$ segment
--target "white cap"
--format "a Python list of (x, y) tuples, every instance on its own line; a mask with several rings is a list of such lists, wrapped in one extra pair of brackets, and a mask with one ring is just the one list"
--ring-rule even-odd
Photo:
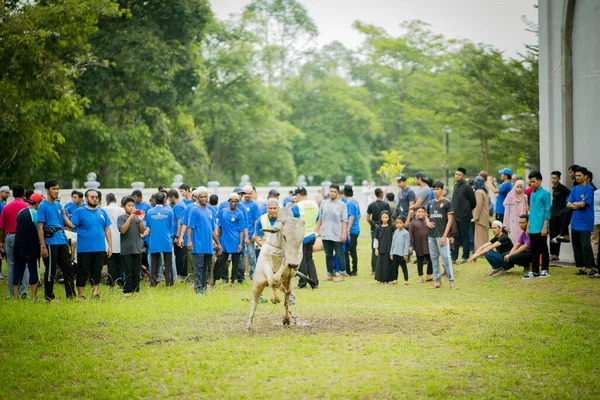
[(239, 200), (239, 197), (237, 193), (231, 193), (228, 198), (228, 200), (234, 199)]
[(251, 193), (253, 191), (253, 187), (250, 185), (245, 185), (244, 187), (243, 185), (242, 191), (245, 193)]
[(503, 225), (501, 221), (497, 220), (496, 220), (492, 222), (492, 226), (495, 225), (502, 229), (503, 227)]
[(4, 185), (6, 186), (1, 186), (0, 188), (0, 192), (6, 191), (10, 191), (10, 190), (9, 186)]
[(197, 188), (192, 192), (192, 193), (193, 196), (197, 196), (202, 193), (208, 193), (208, 192), (206, 188), (207, 187), (201, 186)]

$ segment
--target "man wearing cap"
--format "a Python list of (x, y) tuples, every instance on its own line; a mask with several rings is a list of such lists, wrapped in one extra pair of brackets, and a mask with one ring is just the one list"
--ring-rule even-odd
[(335, 271), (333, 256), (334, 250), (339, 259), (339, 280), (343, 281), (346, 274), (346, 260), (342, 250), (342, 245), (347, 239), (347, 233), (346, 231), (348, 218), (347, 207), (339, 198), (339, 186), (336, 184), (331, 184), (329, 192), (329, 198), (322, 201), (320, 207), (320, 218), (316, 224), (316, 233), (321, 234), (323, 241), (323, 247), (326, 257), (328, 280), (333, 280), (333, 276)]
[(218, 234), (222, 250), (221, 254), (217, 258), (214, 269), (213, 280), (219, 279), (228, 280), (228, 273), (226, 265), (227, 259), (231, 254), (231, 264), (232, 268), (231, 275), (231, 283), (233, 284), (237, 281), (242, 284), (244, 280), (244, 271), (240, 262), (245, 239), (247, 240), (246, 233), (248, 228), (244, 212), (238, 209), (239, 197), (237, 193), (231, 193), (228, 198), (229, 207), (220, 210), (218, 220)]
[[(301, 219), (305, 222), (305, 233), (302, 247), (303, 251), (301, 265), (300, 263), (299, 271), (310, 278), (317, 285), (311, 286), (317, 289), (319, 280), (313, 257), (313, 248), (316, 238), (316, 224), (319, 219), (319, 206), (313, 201), (308, 199), (307, 189), (303, 187), (300, 187), (295, 190), (296, 202), (291, 209), (294, 217)], [(307, 280), (301, 277), (298, 283), (298, 288), (306, 288)]]
[[(359, 203), (353, 196), (353, 186), (345, 185), (343, 191), (346, 201), (348, 216), (348, 225), (347, 230), (350, 243), (346, 242), (347, 246), (345, 255), (346, 261), (347, 272), (349, 276), (356, 276), (357, 274), (358, 263), (357, 246), (358, 238), (360, 234), (360, 216), (361, 218)], [(350, 263), (350, 258), (352, 258), (352, 266)]]
[(250, 184), (243, 187), (243, 199), (240, 203), (240, 205), (246, 213), (246, 221), (248, 229), (247, 237), (250, 243), (246, 244), (245, 253), (249, 267), (249, 274), (251, 280), (253, 277), (256, 266), (256, 250), (253, 243), (253, 239), (256, 222), (259, 218), (259, 208), (256, 202), (252, 200), (253, 192), (253, 188)]
[(506, 197), (511, 190), (513, 186), (511, 180), (512, 172), (510, 168), (504, 168), (499, 171), (502, 183), (497, 189), (495, 186), (492, 178), (488, 176), (488, 182), (491, 189), (493, 193), (497, 194), (495, 210), (496, 210), (496, 220), (503, 222), (504, 218), (505, 208), (503, 204)]
[(499, 271), (510, 269), (509, 264), (504, 259), (511, 251), (513, 247), (513, 244), (509, 237), (504, 233), (502, 222), (496, 220), (492, 222), (492, 230), (494, 237), (475, 251), (473, 255), (470, 259), (470, 262), (474, 263), (478, 257), (484, 256), (493, 269), (488, 275), (491, 276), (496, 275)]
[(187, 222), (187, 247), (191, 252), (194, 262), (194, 289), (197, 294), (202, 295), (206, 293), (208, 279), (212, 264), (213, 252), (213, 240), (216, 245), (218, 256), (222, 251), (216, 228), (216, 221), (215, 214), (207, 207), (208, 199), (208, 191), (203, 187), (199, 190), (194, 192), (197, 196), (197, 204), (189, 206), (189, 216)]
[(42, 258), (46, 267), (44, 278), (44, 295), (46, 300), (50, 301), (54, 300), (55, 296), (53, 288), (57, 269), (61, 270), (63, 276), (66, 295), (67, 299), (75, 297), (74, 282), (74, 272), (69, 249), (64, 231), (64, 227), (66, 226), (72, 229), (75, 227), (71, 222), (58, 201), (59, 195), (59, 186), (57, 180), (49, 180), (45, 182), (46, 195), (46, 199), (41, 202), (38, 208), (38, 238), (40, 243)]
[[(466, 168), (458, 167), (455, 173), (455, 184), (452, 199), (452, 203), (457, 226), (457, 235), (452, 256), (452, 260), (458, 264), (462, 264), (468, 260), (470, 252), (469, 231), (472, 218), (472, 212), (476, 206), (476, 198), (473, 190), (466, 179)], [(462, 244), (463, 249), (462, 258), (458, 262), (459, 248)]]
[(268, 238), (270, 234), (269, 232), (262, 232), (262, 228), (273, 226), (276, 221), (278, 217), (279, 205), (278, 200), (274, 198), (269, 198), (265, 204), (267, 208), (267, 212), (261, 215), (257, 221), (254, 239), (258, 246), (262, 247), (264, 243)]
[[(4, 207), (0, 215), (0, 250), (6, 251), (8, 272), (8, 298), (16, 297), (17, 294), (13, 293), (13, 279), (15, 264), (14, 252), (15, 240), (15, 235), (17, 231), (17, 216), (21, 210), (28, 208), (28, 204), (24, 201), (25, 189), (23, 185), (16, 185), (13, 189), (13, 194), (14, 200)], [(27, 284), (22, 284), (18, 294), (21, 296), (26, 296), (27, 290)], [(29, 273), (26, 273), (24, 277), (26, 283), (29, 279)]]
[(35, 300), (37, 295), (37, 289), (40, 281), (38, 269), (39, 271), (40, 246), (37, 231), (37, 210), (43, 198), (39, 193), (33, 193), (29, 199), (29, 207), (21, 210), (17, 216), (14, 250), (14, 264), (13, 293), (15, 301), (19, 291), (19, 285), (23, 286), (22, 282), (28, 282), (32, 290), (32, 299)]

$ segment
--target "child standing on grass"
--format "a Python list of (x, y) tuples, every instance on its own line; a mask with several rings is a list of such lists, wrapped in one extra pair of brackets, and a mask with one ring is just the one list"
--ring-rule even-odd
[(408, 231), (404, 227), (406, 220), (404, 217), (400, 216), (396, 218), (396, 230), (393, 235), (391, 250), (390, 255), (390, 259), (392, 262), (390, 278), (393, 280), (389, 283), (395, 284), (397, 283), (398, 271), (398, 266), (402, 268), (405, 286), (409, 284), (408, 279), (408, 273), (406, 261), (408, 259), (410, 243), (410, 236)]
[(427, 264), (426, 274), (427, 272), (426, 282), (433, 281), (433, 271), (432, 264), (429, 252), (428, 240), (429, 228), (427, 225), (426, 216), (426, 212), (424, 207), (419, 207), (416, 212), (416, 218), (409, 224), (409, 233), (411, 241), (411, 252), (413, 248), (416, 252), (417, 258), (418, 282), (423, 283), (423, 268), (425, 261)]
[(381, 212), (380, 217), (381, 224), (375, 229), (374, 242), (375, 256), (377, 257), (375, 275), (375, 280), (381, 283), (385, 283), (393, 281), (391, 274), (391, 266), (390, 253), (395, 226), (390, 225), (390, 215), (389, 211), (385, 210)]

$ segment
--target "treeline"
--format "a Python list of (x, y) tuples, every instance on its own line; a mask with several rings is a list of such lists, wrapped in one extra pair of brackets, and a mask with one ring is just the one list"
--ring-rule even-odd
[(385, 181), (393, 171), (400, 157), (407, 173), (421, 171), (437, 177), (461, 164), (470, 170), (535, 167), (539, 164), (537, 47), (531, 45), (519, 59), (508, 59), (491, 46), (444, 38), (419, 21), (404, 23), (404, 34), (395, 38), (379, 27), (356, 22), (353, 27), (365, 37), (360, 49), (351, 50), (336, 42), (319, 49), (313, 44), (319, 30), (304, 8), (297, 0), (255, 0), (239, 14), (221, 22), (214, 17), (207, 0), (41, 0), (33, 1), (3, 0), (0, 13), (0, 183), (27, 183), (59, 176), (64, 187), (94, 171), (104, 187), (127, 187), (131, 181), (144, 181), (149, 185), (170, 182), (175, 174), (182, 174), (185, 181), (194, 184), (218, 179), (223, 184), (236, 184), (242, 174), (248, 174), (256, 185), (275, 180), (290, 186), (301, 173), (314, 185), (323, 180), (341, 181), (350, 174), (356, 182), (367, 180)]

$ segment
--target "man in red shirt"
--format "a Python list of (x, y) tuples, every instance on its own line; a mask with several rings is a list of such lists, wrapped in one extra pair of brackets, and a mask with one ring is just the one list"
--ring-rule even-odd
[[(7, 255), (8, 277), (8, 298), (13, 298), (13, 288), (14, 258), (14, 247), (16, 230), (17, 218), (18, 213), (23, 209), (28, 208), (28, 204), (24, 201), (25, 189), (23, 185), (16, 185), (13, 189), (13, 194), (14, 200), (4, 207), (0, 216), (0, 250), (5, 250)], [(19, 296), (26, 297), (27, 293), (27, 284), (21, 284), (19, 290)], [(23, 282), (29, 282), (29, 272), (25, 271)]]

